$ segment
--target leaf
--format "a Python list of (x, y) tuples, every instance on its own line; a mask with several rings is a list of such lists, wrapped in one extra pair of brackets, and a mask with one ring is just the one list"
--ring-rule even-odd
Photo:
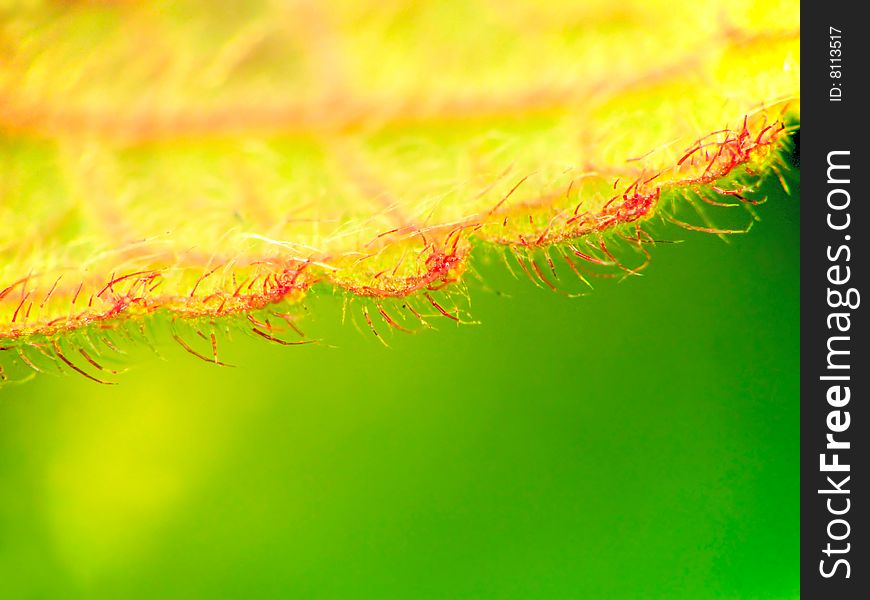
[[(583, 279), (583, 270), (604, 265), (630, 273), (644, 266), (651, 238), (640, 225), (662, 214), (690, 228), (725, 234), (744, 229), (714, 226), (701, 211), (695, 222), (675, 217), (681, 206), (752, 204), (754, 186), (765, 173), (777, 169), (789, 122), (799, 119), (799, 28), (797, 3), (757, 1), (655, 2), (358, 2), (236, 2), (4, 1), (0, 3), (0, 341), (0, 347), (26, 361), (28, 347), (84, 373), (103, 369), (70, 334), (163, 312), (183, 320), (248, 314), (253, 334), (287, 344), (255, 313), (276, 303), (297, 304), (315, 285), (375, 299), (364, 319), (404, 328), (377, 300), (409, 297), (437, 316), (459, 320), (461, 314), (436, 297), (462, 280), (471, 253), (478, 247), (506, 248), (517, 257), (518, 267), (539, 284), (553, 287), (554, 259)], [(618, 242), (642, 258), (640, 265), (626, 266), (610, 248)], [(176, 336), (193, 354), (219, 363), (215, 346), (204, 355)]]

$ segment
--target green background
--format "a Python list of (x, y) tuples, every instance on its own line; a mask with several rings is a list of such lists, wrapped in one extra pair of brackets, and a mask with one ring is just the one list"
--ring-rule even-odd
[(244, 338), (225, 350), (238, 369), (208, 366), (171, 343), (159, 347), (167, 360), (136, 360), (117, 386), (98, 386), (78, 376), (46, 377), (0, 390), (0, 598), (45, 598), (791, 598), (799, 596), (799, 328), (798, 199), (780, 193), (759, 210), (763, 222), (726, 244), (715, 236), (659, 226), (657, 234), (686, 239), (682, 245), (658, 245), (645, 276), (597, 283), (594, 294), (573, 300), (512, 278), (500, 261), (479, 260), (476, 269), (497, 294), (472, 284), (473, 314), (482, 324), (459, 326), (440, 318), (437, 331), (391, 335), (386, 349), (369, 333), (341, 323), (341, 301), (323, 293), (309, 300), (305, 329), (335, 345), (285, 347)]

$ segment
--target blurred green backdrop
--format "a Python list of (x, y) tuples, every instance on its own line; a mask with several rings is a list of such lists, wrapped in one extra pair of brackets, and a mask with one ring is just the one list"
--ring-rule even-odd
[(0, 598), (398, 598), (794, 598), (799, 596), (799, 328), (799, 202), (780, 193), (760, 209), (762, 220), (749, 235), (730, 239), (672, 229), (659, 232), (687, 243), (659, 246), (645, 275), (618, 283), (602, 280), (591, 296), (570, 300), (511, 277), (500, 262), (477, 261), (484, 280), (501, 294), (474, 289), (472, 312), (483, 324), (456, 327), (444, 318), (437, 332), (390, 336), (390, 350), (340, 320), (341, 301), (327, 295), (310, 299), (305, 328), (337, 346), (286, 347), (245, 339), (223, 350), (240, 368), (224, 369), (202, 363), (171, 343), (159, 348), (168, 360), (147, 359), (119, 378), (121, 386), (98, 386), (78, 376), (46, 377), (0, 390)]

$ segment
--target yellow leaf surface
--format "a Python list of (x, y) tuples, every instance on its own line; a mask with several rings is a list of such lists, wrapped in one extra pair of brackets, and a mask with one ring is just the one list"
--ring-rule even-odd
[[(606, 246), (608, 234), (618, 233), (642, 250), (645, 240), (640, 224), (662, 210), (663, 199), (699, 195), (715, 203), (746, 200), (743, 188), (777, 164), (786, 122), (799, 119), (799, 23), (797, 2), (757, 0), (677, 2), (655, 1), (358, 1), (32, 1), (0, 0), (0, 348), (41, 340), (46, 352), (61, 354), (58, 337), (70, 330), (164, 310), (179, 317), (242, 315), (277, 302), (297, 302), (316, 284), (375, 298), (422, 296), (438, 311), (453, 316), (428, 294), (461, 280), (472, 249), (489, 244), (524, 251), (543, 248), (571, 264), (616, 262)], [(539, 263), (521, 260), (520, 267), (546, 282)]]

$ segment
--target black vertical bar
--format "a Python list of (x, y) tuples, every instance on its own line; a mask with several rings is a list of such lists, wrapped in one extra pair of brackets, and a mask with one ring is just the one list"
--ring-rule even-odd
[(868, 489), (868, 386), (870, 375), (865, 309), (861, 304), (868, 269), (866, 236), (870, 225), (864, 179), (868, 176), (866, 123), (870, 114), (870, 98), (866, 92), (870, 58), (870, 31), (859, 13), (864, 3), (833, 1), (802, 4), (800, 165), (801, 169), (801, 594), (807, 598), (870, 598), (870, 536), (867, 531)]

